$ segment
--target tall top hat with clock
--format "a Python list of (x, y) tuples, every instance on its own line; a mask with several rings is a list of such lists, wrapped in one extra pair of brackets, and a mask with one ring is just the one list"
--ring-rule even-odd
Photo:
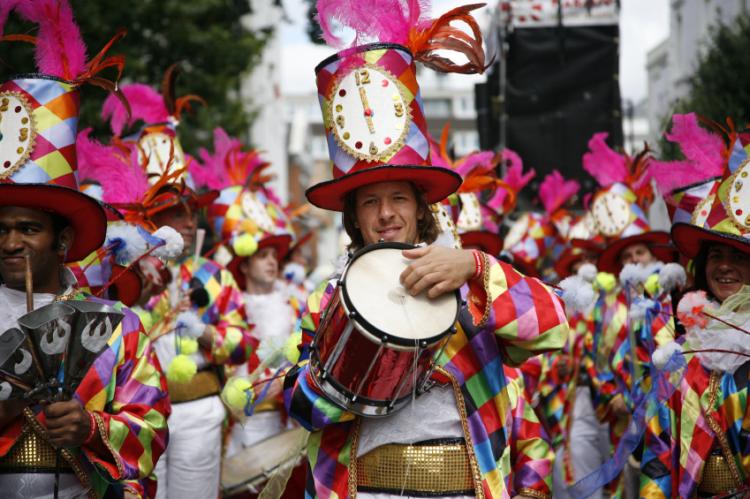
[(607, 241), (607, 245), (599, 257), (597, 264), (599, 270), (617, 274), (621, 266), (619, 262), (620, 253), (628, 246), (639, 243), (646, 244), (657, 259), (667, 262), (674, 260), (674, 252), (670, 245), (669, 233), (662, 231), (652, 231), (648, 221), (644, 209), (653, 197), (650, 184), (647, 180), (646, 169), (648, 154), (647, 149), (632, 158), (613, 151), (606, 143), (607, 133), (596, 133), (589, 141), (589, 151), (583, 155), (583, 167), (600, 184), (600, 189), (594, 194), (591, 204), (591, 212), (598, 231)]
[(208, 216), (216, 234), (221, 242), (221, 250), (217, 252), (215, 259), (226, 266), (233, 275), (240, 288), (244, 290), (246, 280), (240, 269), (241, 262), (262, 248), (271, 247), (275, 249), (279, 261), (283, 260), (294, 241), (295, 233), (290, 220), (282, 206), (280, 201), (266, 183), (271, 177), (263, 174), (269, 164), (262, 159), (258, 151), (244, 149), (242, 143), (237, 139), (229, 137), (223, 129), (217, 128), (214, 132), (214, 151), (200, 150), (200, 160), (191, 162), (190, 170), (197, 186), (219, 190), (219, 196), (208, 208)]
[[(15, 206), (39, 209), (60, 215), (69, 221), (75, 232), (74, 242), (67, 252), (65, 261), (69, 262), (81, 259), (103, 244), (106, 231), (106, 214), (97, 201), (78, 190), (76, 150), (76, 136), (80, 102), (80, 86), (94, 79), (98, 85), (114, 89), (116, 85), (97, 75), (102, 69), (114, 66), (121, 71), (124, 63), (122, 57), (106, 57), (106, 48), (87, 63), (86, 50), (68, 2), (60, 0), (55, 2), (19, 2), (15, 8), (22, 17), (38, 25), (39, 29), (34, 39), (38, 73), (17, 76), (0, 84), (0, 206)], [(0, 19), (0, 36), (5, 19)], [(23, 40), (32, 38), (23, 34)]]
[(728, 130), (726, 134), (729, 138), (729, 146), (725, 150), (724, 170), (720, 180), (713, 190), (713, 199), (708, 207), (704, 204), (696, 206), (692, 223), (678, 222), (673, 225), (671, 234), (674, 242), (680, 252), (687, 258), (695, 258), (699, 253), (706, 242), (716, 242), (730, 245), (746, 253), (750, 253), (750, 134)]
[[(410, 181), (420, 190), (428, 203), (438, 202), (458, 189), (462, 179), (456, 172), (432, 165), (426, 122), (416, 72), (417, 61), (439, 71), (469, 73), (483, 72), (484, 68), (484, 55), (479, 27), (469, 13), (476, 5), (456, 8), (436, 20), (428, 19), (426, 13), (421, 10), (427, 2), (382, 1), (375, 2), (319, 0), (317, 4), (318, 18), (326, 42), (342, 50), (319, 63), (316, 69), (316, 81), (334, 178), (313, 186), (306, 191), (307, 199), (314, 205), (328, 210), (343, 211), (345, 195), (362, 186), (383, 181)], [(354, 41), (348, 48), (332, 31), (332, 23), (340, 24), (356, 33)], [(464, 65), (455, 64), (443, 55), (446, 51), (462, 54), (468, 60)], [(453, 26), (450, 22), (462, 22), (470, 28), (469, 34)]]
[[(120, 89), (129, 105), (129, 110), (123, 104), (122, 100), (110, 95), (105, 101), (102, 110), (102, 118), (109, 122), (113, 136), (112, 143), (121, 146), (128, 156), (133, 166), (143, 171), (138, 177), (145, 176), (148, 187), (140, 190), (149, 192), (141, 195), (142, 203), (117, 202), (112, 204), (126, 213), (126, 217), (145, 219), (159, 211), (184, 203), (194, 209), (205, 207), (217, 197), (215, 190), (198, 194), (188, 170), (188, 165), (191, 160), (184, 152), (177, 134), (177, 129), (182, 113), (190, 108), (191, 102), (203, 102), (201, 98), (194, 95), (174, 96), (174, 86), (178, 66), (172, 65), (165, 73), (162, 84), (162, 94), (145, 84), (137, 83), (123, 85)], [(144, 123), (136, 133), (125, 135), (128, 128), (140, 121)]]

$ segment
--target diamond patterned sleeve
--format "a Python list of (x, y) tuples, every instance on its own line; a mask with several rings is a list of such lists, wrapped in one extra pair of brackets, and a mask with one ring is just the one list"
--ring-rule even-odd
[(489, 257), (490, 266), (489, 277), (486, 284), (476, 279), (469, 282), (467, 304), (476, 325), (481, 321), (488, 299), (492, 300), (486, 327), (494, 330), (503, 353), (503, 362), (516, 367), (532, 356), (561, 349), (568, 335), (568, 325), (563, 306), (557, 295), (537, 279), (524, 276), (507, 264)]
[(258, 343), (246, 321), (243, 298), (241, 293), (231, 273), (221, 269), (220, 278), (216, 291), (213, 290), (213, 283), (208, 283), (206, 287), (213, 299), (211, 306), (203, 314), (203, 319), (213, 331), (213, 340), (212, 347), (207, 356), (212, 363), (219, 364), (239, 365), (248, 361)]
[(166, 447), (168, 439), (167, 418), (171, 410), (167, 394), (166, 381), (158, 361), (136, 315), (124, 308), (126, 316), (118, 328), (120, 332), (110, 340), (110, 347), (98, 357), (76, 392), (76, 396), (95, 417), (101, 439), (107, 451), (105, 456), (83, 445), (82, 450), (87, 459), (112, 480), (139, 480), (148, 476)]

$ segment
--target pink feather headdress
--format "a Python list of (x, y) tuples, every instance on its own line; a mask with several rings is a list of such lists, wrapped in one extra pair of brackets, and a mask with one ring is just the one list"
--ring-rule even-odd
[(553, 172), (547, 175), (542, 182), (539, 188), (539, 196), (546, 211), (551, 216), (569, 200), (576, 195), (580, 188), (580, 184), (574, 180), (565, 180), (558, 170), (553, 170)]
[(672, 119), (672, 128), (671, 133), (665, 132), (664, 136), (671, 142), (678, 144), (685, 158), (684, 160), (668, 161), (650, 160), (648, 168), (648, 177), (654, 179), (661, 193), (665, 195), (679, 188), (705, 181), (723, 174), (726, 163), (727, 152), (725, 144), (720, 135), (709, 131), (699, 125), (699, 117), (694, 113), (680, 115), (676, 113)]
[[(475, 4), (458, 7), (434, 20), (427, 17), (432, 3), (428, 0), (380, 0), (374, 1), (352, 0), (317, 0), (317, 19), (322, 30), (324, 40), (330, 45), (339, 49), (345, 48), (345, 42), (333, 33), (335, 23), (356, 32), (352, 47), (371, 42), (398, 43), (409, 48), (417, 60), (434, 69), (442, 72), (481, 73), (486, 68), (480, 28), (470, 13), (484, 4)], [(464, 55), (468, 61), (464, 64), (457, 64), (445, 57), (438, 55), (438, 51), (449, 51)], [(452, 26), (451, 22), (464, 22), (471, 34)]]
[(8, 14), (15, 9), (25, 19), (38, 25), (38, 32), (37, 36), (23, 35), (5, 35), (3, 39), (15, 41), (25, 41), (36, 45), (35, 54), (36, 65), (40, 73), (57, 77), (76, 84), (90, 83), (112, 91), (116, 89), (115, 83), (97, 75), (100, 71), (113, 66), (118, 70), (116, 81), (121, 77), (125, 59), (121, 56), (104, 56), (114, 42), (125, 35), (124, 31), (118, 32), (97, 55), (87, 62), (86, 47), (82, 39), (80, 31), (74, 20), (72, 9), (67, 0), (3, 0), (0, 9), (0, 36)]
[(205, 187), (218, 190), (233, 186), (247, 186), (252, 189), (263, 187), (274, 176), (263, 173), (271, 165), (261, 158), (259, 151), (253, 150), (243, 150), (243, 144), (238, 139), (230, 137), (222, 128), (215, 128), (214, 133), (214, 150), (213, 154), (204, 148), (199, 149), (200, 162), (194, 158), (190, 163), (189, 171), (197, 187)]

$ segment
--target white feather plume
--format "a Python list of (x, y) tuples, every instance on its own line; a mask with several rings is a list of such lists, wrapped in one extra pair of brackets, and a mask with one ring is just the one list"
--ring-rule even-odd
[(205, 332), (206, 324), (202, 322), (200, 318), (196, 312), (192, 310), (182, 311), (177, 317), (176, 322), (176, 329), (180, 332), (190, 337), (198, 339)]
[(659, 369), (663, 369), (672, 357), (676, 354), (681, 354), (682, 350), (681, 345), (674, 341), (670, 341), (656, 349), (652, 355), (652, 360), (655, 367)]
[(559, 283), (559, 287), (563, 290), (561, 298), (565, 303), (568, 310), (575, 312), (584, 312), (590, 308), (595, 301), (596, 297), (591, 283), (585, 280), (576, 274), (563, 280)]
[(172, 260), (178, 257), (182, 254), (184, 246), (184, 241), (181, 235), (173, 228), (169, 226), (162, 226), (152, 234), (153, 236), (164, 240), (166, 244), (155, 249), (152, 254), (157, 257), (166, 260)]
[(585, 263), (578, 268), (577, 275), (579, 276), (584, 280), (592, 284), (596, 278), (598, 272), (596, 266), (590, 263)]
[(633, 301), (630, 306), (629, 313), (629, 318), (633, 320), (638, 321), (645, 319), (647, 311), (655, 307), (657, 303), (652, 300), (640, 297), (636, 297)]
[(686, 283), (686, 273), (684, 268), (680, 265), (676, 263), (666, 263), (659, 273), (659, 282), (661, 289), (667, 292), (670, 292), (676, 289), (684, 287)]
[(115, 245), (112, 250), (116, 262), (121, 265), (127, 265), (133, 262), (147, 251), (148, 247), (146, 242), (138, 231), (138, 229), (133, 225), (122, 222), (117, 222), (108, 224), (106, 240), (106, 246)]

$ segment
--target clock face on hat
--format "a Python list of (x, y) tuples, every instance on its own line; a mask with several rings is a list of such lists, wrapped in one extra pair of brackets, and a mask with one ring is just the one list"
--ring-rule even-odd
[(504, 245), (505, 249), (509, 249), (518, 244), (524, 237), (528, 231), (529, 223), (529, 219), (528, 215), (523, 215), (515, 222), (514, 222), (505, 238)]
[[(185, 163), (184, 153), (178, 141), (174, 140), (170, 135), (159, 132), (152, 132), (142, 136), (138, 143), (139, 148), (138, 160), (141, 165), (146, 164), (145, 169), (150, 183), (154, 183), (165, 174), (170, 174), (184, 167)], [(171, 163), (170, 161), (170, 152), (173, 155)]]
[(335, 86), (330, 101), (330, 106), (327, 110), (327, 126), (331, 127), (337, 142), (343, 149), (356, 158), (373, 162), (389, 157), (402, 146), (411, 121), (410, 109), (396, 78), (384, 69), (371, 65), (355, 68), (341, 78)]
[(258, 198), (255, 192), (245, 191), (241, 195), (240, 202), (243, 214), (246, 218), (253, 221), (259, 228), (265, 232), (273, 232), (274, 228), (274, 223), (263, 204)]
[(728, 191), (726, 203), (727, 211), (732, 220), (740, 227), (745, 230), (750, 229), (750, 161), (745, 161), (735, 172), (731, 178), (731, 184)]
[(590, 239), (596, 230), (595, 222), (590, 212), (588, 212), (575, 224), (571, 228), (568, 234), (568, 239)]
[(25, 163), (34, 147), (35, 131), (31, 108), (26, 100), (19, 92), (0, 92), (0, 179), (10, 177), (16, 169)]
[(591, 211), (599, 231), (604, 235), (608, 237), (618, 236), (629, 224), (631, 212), (629, 204), (627, 200), (613, 192), (609, 191), (597, 196), (592, 205)]

